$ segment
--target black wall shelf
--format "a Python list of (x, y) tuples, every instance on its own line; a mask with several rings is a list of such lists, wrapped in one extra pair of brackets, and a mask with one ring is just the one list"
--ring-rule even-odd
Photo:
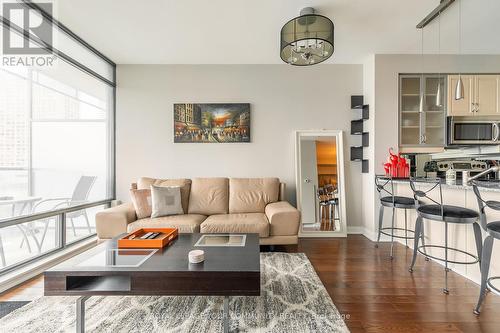
[(362, 135), (363, 133), (363, 119), (360, 119), (356, 120), (351, 120), (351, 135)]
[(351, 105), (351, 109), (354, 110), (362, 110), (361, 113), (361, 119), (365, 119), (363, 120), (369, 119), (369, 105), (364, 104), (364, 105), (357, 106), (353, 107)]
[(362, 173), (369, 173), (369, 161), (364, 159), (363, 158), (363, 148), (369, 146), (369, 133), (364, 131), (364, 121), (369, 119), (369, 105), (364, 104), (364, 97), (361, 95), (352, 95), (351, 98), (351, 110), (361, 110), (360, 118), (351, 120), (351, 135), (361, 135), (361, 139), (362, 143), (360, 146), (351, 146), (350, 153), (351, 153), (350, 160), (353, 161), (360, 161), (362, 164)]
[(362, 111), (361, 115), (363, 120), (365, 120), (369, 119), (369, 105), (363, 105), (362, 110)]
[(350, 160), (353, 161), (362, 161), (363, 157), (363, 146), (351, 146), (350, 149), (351, 155)]
[(364, 96), (362, 95), (352, 95), (351, 98), (351, 109), (357, 109), (361, 108), (364, 104)]
[(362, 173), (368, 173), (369, 171), (369, 161), (367, 160), (362, 160)]
[(369, 147), (369, 134), (368, 132), (364, 132), (363, 134), (362, 132), (362, 146), (365, 147)]

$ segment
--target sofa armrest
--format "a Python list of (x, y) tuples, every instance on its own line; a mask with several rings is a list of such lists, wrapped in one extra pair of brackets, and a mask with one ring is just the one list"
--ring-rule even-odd
[(101, 211), (96, 214), (96, 229), (99, 239), (105, 239), (112, 238), (122, 233), (127, 232), (127, 225), (132, 222), (136, 221), (137, 219), (134, 207), (132, 203), (126, 203)]
[(265, 208), (265, 213), (269, 221), (270, 225), (270, 236), (290, 236), (297, 235), (300, 221), (300, 212), (294, 207), (286, 201), (278, 201), (280, 202), (269, 203)]

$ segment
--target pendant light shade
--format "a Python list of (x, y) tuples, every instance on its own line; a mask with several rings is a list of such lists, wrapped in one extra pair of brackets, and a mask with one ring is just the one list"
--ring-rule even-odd
[[(425, 86), (423, 85), (424, 79), (424, 28), (421, 28), (421, 63), (422, 67), (421, 78), (421, 83), (420, 81), (421, 87)], [(424, 104), (425, 100), (424, 96), (425, 92), (421, 90), (420, 95), (419, 108), (419, 112), (424, 112)]]
[(299, 16), (289, 21), (281, 28), (280, 58), (286, 63), (297, 66), (306, 66), (320, 63), (331, 57), (334, 51), (334, 26), (332, 21), (328, 18), (324, 16), (315, 14), (313, 8), (309, 7), (302, 10)]
[[(441, 69), (441, 12), (439, 12), (438, 29), (438, 68)], [(440, 108), (443, 104), (442, 103), (442, 97), (441, 82), (442, 76), (441, 78), (441, 73), (439, 73), (438, 80), (435, 105)]]
[(441, 81), (440, 83), (441, 78), (439, 76), (438, 81), (439, 79), (438, 84), (436, 98), (436, 106), (442, 106), (442, 96), (441, 85)]
[(460, 100), (464, 98), (464, 87), (461, 75), (459, 75), (459, 78), (456, 85), (455, 90), (455, 100)]
[(424, 112), (424, 98), (423, 94), (421, 94), (419, 104), (419, 112)]

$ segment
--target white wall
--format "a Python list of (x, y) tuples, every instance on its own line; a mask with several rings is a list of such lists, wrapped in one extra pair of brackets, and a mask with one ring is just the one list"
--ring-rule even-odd
[[(283, 65), (118, 65), (117, 70), (116, 158), (116, 173), (117, 199), (129, 201), (128, 191), (130, 183), (142, 176), (173, 178), (180, 177), (224, 176), (233, 177), (252, 177), (277, 176), (288, 185), (288, 199), (295, 204), (294, 131), (300, 129), (340, 129), (346, 131), (346, 139), (344, 143), (345, 159), (348, 226), (362, 225), (361, 209), (362, 203), (359, 197), (361, 186), (361, 167), (359, 162), (349, 162), (349, 148), (351, 144), (350, 121), (353, 116), (350, 107), (350, 95), (363, 93), (362, 65), (322, 65), (300, 68)], [(173, 104), (180, 102), (216, 103), (221, 102), (247, 102), (251, 104), (251, 144), (173, 144)]]
[(375, 110), (375, 55), (372, 55), (366, 58), (363, 67), (363, 87), (364, 103), (369, 105), (369, 119), (364, 121), (365, 129), (369, 134), (369, 147), (364, 149), (364, 158), (369, 160), (369, 173), (362, 173), (362, 200), (363, 204), (362, 211), (362, 218), (363, 224), (362, 229), (362, 233), (369, 238), (373, 240), (373, 236), (376, 232), (376, 227), (373, 221), (373, 215), (375, 207), (375, 201), (374, 199), (376, 194), (374, 180), (374, 170), (376, 167), (374, 164), (374, 158), (375, 150), (374, 146), (375, 140), (375, 119), (376, 115)]

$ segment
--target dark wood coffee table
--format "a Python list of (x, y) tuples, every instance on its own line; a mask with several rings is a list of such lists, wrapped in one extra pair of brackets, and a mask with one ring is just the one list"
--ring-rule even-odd
[(44, 272), (44, 295), (49, 296), (82, 296), (77, 299), (76, 326), (77, 332), (84, 332), (85, 318), (85, 302), (90, 296), (105, 295), (120, 295), (124, 296), (139, 295), (177, 296), (181, 295), (198, 296), (224, 296), (224, 332), (229, 331), (228, 296), (260, 296), (260, 263), (258, 234), (246, 234), (246, 245), (240, 247), (224, 246), (195, 247), (205, 251), (205, 262), (191, 265), (188, 261), (188, 253), (203, 234), (180, 234), (178, 238), (169, 246), (156, 252), (137, 267), (119, 267), (115, 266), (132, 259), (145, 255), (146, 251), (139, 250), (129, 252), (117, 249), (117, 237), (84, 252)]

